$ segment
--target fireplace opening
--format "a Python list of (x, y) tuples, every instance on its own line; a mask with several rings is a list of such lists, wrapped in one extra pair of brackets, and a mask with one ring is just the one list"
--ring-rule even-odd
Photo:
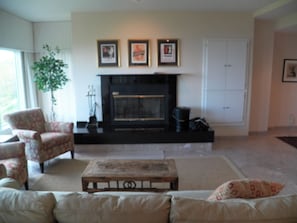
[(119, 92), (112, 92), (113, 100), (113, 121), (120, 121), (118, 122), (125, 121), (165, 121), (165, 95), (119, 95)]
[(122, 128), (149, 128), (166, 128), (175, 122), (174, 121), (171, 114), (176, 105), (176, 86), (177, 74), (137, 74), (135, 75), (101, 75), (101, 87), (103, 115), (103, 127), (115, 129)]

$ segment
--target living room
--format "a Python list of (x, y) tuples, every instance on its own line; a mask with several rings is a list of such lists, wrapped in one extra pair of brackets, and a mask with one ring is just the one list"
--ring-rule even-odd
[[(15, 16), (4, 11), (1, 11), (2, 30), (7, 34), (1, 37), (2, 47), (16, 48), (29, 52), (35, 52), (36, 56), (43, 52), (41, 47), (46, 43), (53, 46), (57, 46), (68, 53), (69, 73), (71, 79), (63, 93), (57, 107), (58, 118), (67, 121), (88, 121), (88, 102), (86, 96), (88, 86), (93, 85), (96, 91), (97, 113), (97, 120), (102, 120), (101, 96), (99, 74), (136, 74), (140, 73), (151, 74), (156, 72), (173, 73), (179, 73), (177, 101), (177, 106), (186, 106), (191, 108), (191, 117), (201, 116), (203, 99), (203, 60), (204, 40), (213, 38), (230, 39), (247, 39), (249, 43), (249, 53), (247, 67), (247, 99), (244, 115), (244, 122), (239, 126), (214, 126), (217, 135), (247, 135), (251, 132), (266, 132), (268, 128), (290, 126), (296, 115), (296, 111), (292, 101), (295, 94), (295, 89), (292, 83), (281, 82), (284, 59), (295, 58), (296, 40), (296, 32), (284, 32), (294, 28), (294, 20), (283, 24), (280, 16), (277, 20), (263, 20), (260, 15), (256, 16), (249, 12), (175, 12), (142, 12), (138, 13), (120, 12), (75, 12), (65, 21), (51, 21), (31, 22)], [(175, 38), (180, 40), (180, 67), (161, 67), (157, 65), (157, 46), (156, 41), (160, 38)], [(97, 56), (97, 41), (101, 39), (118, 39), (120, 44), (120, 67), (111, 68), (98, 67)], [(149, 39), (151, 50), (150, 66), (143, 68), (128, 67), (128, 39)], [(45, 111), (49, 111), (49, 104), (48, 95), (38, 92), (38, 103)], [(68, 95), (72, 95), (70, 101)]]
[[(286, 193), (297, 193), (296, 165), (294, 161), (297, 156), (296, 149), (278, 140), (274, 136), (289, 135), (296, 135), (295, 122), (297, 111), (294, 101), (297, 90), (293, 83), (282, 82), (284, 59), (296, 59), (297, 55), (296, 6), (296, 2), (288, 1), (279, 7), (288, 9), (275, 18), (269, 17), (280, 10), (271, 8), (271, 1), (254, 11), (211, 11), (177, 10), (171, 11), (167, 9), (163, 11), (157, 10), (141, 11), (143, 0), (127, 2), (129, 8), (136, 4), (137, 11), (95, 11), (75, 10), (65, 17), (59, 17), (43, 19), (31, 13), (32, 19), (22, 17), (17, 11), (10, 12), (0, 6), (0, 27), (2, 31), (0, 37), (0, 48), (19, 49), (38, 58), (43, 54), (42, 46), (46, 43), (60, 48), (64, 59), (69, 66), (67, 73), (70, 80), (64, 89), (57, 91), (58, 103), (56, 107), (57, 120), (75, 122), (80, 121), (87, 122), (89, 118), (89, 108), (87, 94), (89, 86), (94, 86), (97, 106), (96, 115), (99, 122), (103, 120), (102, 107), (100, 74), (152, 74), (157, 73), (178, 74), (177, 106), (191, 107), (190, 118), (202, 116), (204, 109), (204, 79), (205, 41), (212, 39), (243, 39), (248, 41), (246, 100), (243, 121), (238, 125), (218, 125), (210, 123), (215, 132), (216, 138), (211, 150), (198, 143), (171, 144), (101, 145), (75, 145), (75, 157), (79, 159), (87, 159), (94, 157), (122, 159), (126, 158), (143, 159), (143, 156), (157, 159), (202, 157), (223, 155), (229, 158), (245, 176), (287, 183)], [(162, 38), (179, 39), (179, 66), (158, 66), (157, 40)], [(129, 67), (128, 50), (128, 43), (130, 39), (149, 40), (150, 48), (150, 64), (145, 67)], [(119, 40), (119, 67), (98, 67), (98, 55), (97, 40)], [(36, 105), (42, 108), (46, 116), (50, 118), (50, 105), (49, 94), (38, 92)], [(38, 165), (28, 163), (33, 181), (40, 177)], [(59, 163), (59, 159), (46, 162), (45, 172)], [(60, 157), (69, 159), (69, 153)]]

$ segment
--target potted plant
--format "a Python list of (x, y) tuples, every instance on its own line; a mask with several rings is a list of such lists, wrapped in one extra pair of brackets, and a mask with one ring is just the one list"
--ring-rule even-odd
[(34, 81), (36, 84), (38, 89), (44, 92), (50, 92), (51, 100), (51, 112), (52, 120), (55, 120), (55, 116), (54, 107), (56, 105), (57, 101), (54, 95), (54, 92), (59, 89), (62, 89), (63, 87), (69, 80), (66, 75), (64, 69), (68, 67), (68, 65), (64, 63), (62, 59), (57, 59), (56, 56), (61, 50), (57, 47), (53, 49), (46, 43), (43, 47), (44, 50), (46, 50), (46, 54), (39, 59), (38, 61), (34, 62), (32, 67), (34, 74)]

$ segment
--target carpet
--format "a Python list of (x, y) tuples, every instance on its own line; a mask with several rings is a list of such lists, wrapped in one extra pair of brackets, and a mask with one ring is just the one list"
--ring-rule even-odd
[[(244, 178), (244, 175), (234, 166), (230, 160), (223, 156), (210, 156), (208, 157), (203, 157), (183, 159), (176, 159), (176, 163), (179, 179), (179, 190), (212, 190), (221, 184), (232, 179)], [(31, 190), (40, 191), (81, 191), (81, 174), (87, 165), (88, 161), (83, 160), (60, 159), (52, 165), (47, 167), (46, 171), (30, 188)]]
[(277, 137), (277, 138), (286, 143), (296, 148), (297, 148), (297, 137), (291, 136), (283, 136), (281, 137)]

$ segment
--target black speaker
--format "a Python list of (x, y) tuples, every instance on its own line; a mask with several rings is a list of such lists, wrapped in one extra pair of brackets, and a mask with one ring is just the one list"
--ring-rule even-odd
[(189, 128), (189, 122), (190, 108), (186, 107), (177, 107), (173, 109), (172, 115), (175, 120), (176, 130), (176, 132), (187, 131)]

